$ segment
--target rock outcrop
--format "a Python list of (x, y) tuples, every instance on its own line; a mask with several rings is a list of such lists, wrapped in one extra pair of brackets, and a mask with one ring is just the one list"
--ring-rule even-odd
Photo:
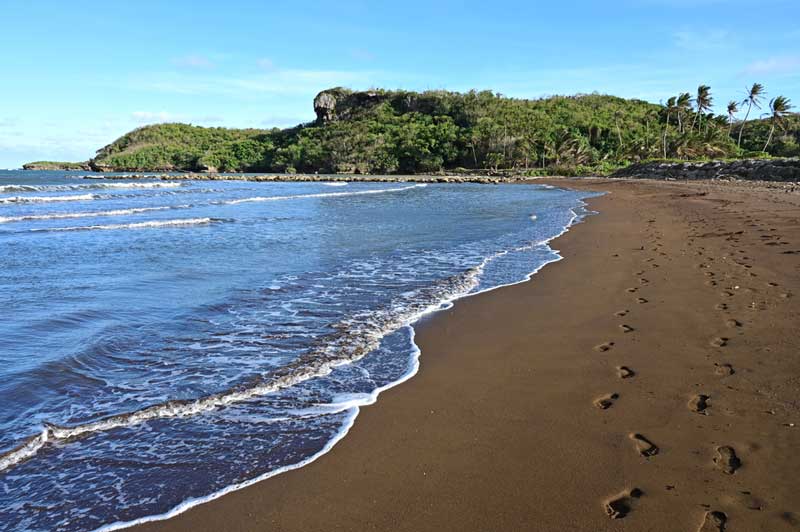
[(800, 158), (789, 158), (779, 159), (746, 159), (731, 161), (692, 162), (659, 162), (637, 163), (616, 171), (611, 177), (687, 180), (726, 179), (790, 182), (800, 181)]

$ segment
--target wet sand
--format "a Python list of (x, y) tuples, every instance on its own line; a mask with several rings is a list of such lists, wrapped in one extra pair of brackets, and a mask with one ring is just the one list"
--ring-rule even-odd
[(350, 433), (328, 454), (311, 464), (192, 509), (172, 519), (139, 526), (138, 531), (519, 531), (800, 531), (800, 298), (800, 194), (748, 185), (640, 181), (562, 180), (554, 184), (612, 192), (589, 203), (598, 212), (551, 244), (566, 258), (543, 269), (531, 281), (461, 300), (453, 308), (430, 317), (416, 328), (422, 355), (419, 375), (381, 395), (376, 404), (363, 409)]

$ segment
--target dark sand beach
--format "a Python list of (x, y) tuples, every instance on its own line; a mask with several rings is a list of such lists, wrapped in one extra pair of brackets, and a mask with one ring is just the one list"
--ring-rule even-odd
[(413, 379), (382, 394), (376, 404), (363, 409), (351, 431), (332, 451), (311, 464), (189, 510), (172, 519), (139, 526), (140, 531), (449, 531), (779, 531), (800, 530), (800, 337), (800, 194), (783, 189), (725, 183), (580, 180), (559, 180), (557, 185), (611, 192), (589, 203), (598, 213), (552, 243), (566, 259), (545, 267), (533, 280), (458, 301), (453, 308), (430, 317), (417, 327), (417, 342), (422, 350), (421, 369)]

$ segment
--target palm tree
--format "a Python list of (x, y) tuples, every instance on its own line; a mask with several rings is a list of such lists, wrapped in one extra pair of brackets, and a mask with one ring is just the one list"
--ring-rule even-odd
[(760, 105), (761, 99), (765, 93), (763, 85), (758, 83), (754, 83), (747, 93), (747, 97), (742, 101), (742, 105), (748, 105), (746, 115), (740, 127), (738, 138), (737, 147), (741, 147), (743, 129), (747, 121), (752, 107), (756, 107), (757, 109), (761, 109)]
[(792, 107), (790, 100), (783, 96), (778, 96), (770, 101), (769, 105), (771, 113), (771, 126), (768, 138), (762, 151), (766, 151), (766, 150), (772, 139), (776, 125), (785, 128), (785, 117), (786, 115)]
[(710, 93), (710, 87), (706, 85), (700, 85), (697, 90), (697, 95), (695, 99), (696, 111), (690, 130), (693, 130), (695, 123), (699, 117), (700, 121), (698, 125), (698, 130), (702, 122), (702, 115), (709, 110), (712, 104), (713, 99)]
[(669, 127), (671, 114), (673, 111), (677, 111), (676, 102), (676, 97), (673, 96), (668, 99), (665, 107), (666, 113), (666, 123), (663, 134), (663, 155), (666, 160), (667, 157), (667, 135)]
[(676, 109), (679, 127), (679, 131), (683, 134), (683, 126), (682, 119), (683, 115), (691, 109), (691, 98), (690, 93), (686, 92), (680, 94), (677, 98), (676, 105)]
[(738, 102), (732, 100), (727, 104), (727, 109), (729, 125), (729, 136), (732, 132), (733, 123), (735, 118), (735, 114), (739, 111), (738, 106)]

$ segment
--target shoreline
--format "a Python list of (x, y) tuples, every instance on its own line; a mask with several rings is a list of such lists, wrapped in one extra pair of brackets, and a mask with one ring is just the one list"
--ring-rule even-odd
[[(635, 530), (697, 530), (706, 511), (723, 511), (739, 530), (789, 530), (800, 508), (792, 507), (791, 493), (800, 486), (784, 472), (799, 464), (784, 451), (798, 442), (797, 432), (747, 419), (748, 428), (775, 433), (757, 445), (781, 459), (755, 469), (756, 452), (740, 432), (729, 438), (745, 466), (730, 479), (749, 481), (745, 507), (759, 497), (761, 510), (746, 510), (713, 466), (707, 428), (692, 428), (692, 424), (716, 424), (732, 415), (711, 393), (711, 416), (701, 416), (685, 408), (691, 394), (673, 389), (693, 379), (710, 388), (722, 388), (712, 363), (704, 359), (707, 349), (735, 348), (735, 343), (709, 347), (707, 335), (724, 326), (710, 302), (719, 298), (717, 287), (705, 285), (703, 271), (683, 263), (695, 260), (674, 236), (648, 236), (660, 222), (678, 229), (671, 203), (688, 203), (708, 216), (728, 195), (761, 194), (710, 184), (550, 181), (562, 187), (616, 189), (613, 194), (588, 201), (599, 212), (551, 243), (566, 258), (525, 282), (460, 299), (456, 306), (424, 319), (416, 326), (423, 367), (414, 379), (383, 393), (375, 406), (363, 408), (353, 429), (332, 451), (307, 466), (235, 492), (170, 519), (138, 526), (137, 530), (320, 530), (391, 529), (406, 530), (467, 529), (617, 530), (621, 522)], [(793, 298), (777, 295), (766, 305), (773, 329), (786, 330), (797, 311)], [(624, 521), (608, 519), (602, 503), (623, 490), (641, 489), (646, 495), (621, 502), (631, 510)], [(627, 438), (631, 430), (641, 431), (661, 448), (661, 454), (643, 459)], [(649, 267), (638, 262), (641, 253), (663, 264), (647, 272), (667, 279), (634, 285), (629, 270)], [(674, 367), (662, 367), (660, 358), (636, 360), (635, 348), (644, 343), (669, 356)], [(790, 254), (777, 259), (772, 276), (793, 288), (797, 280), (785, 263)], [(608, 359), (627, 356), (636, 376), (623, 380), (617, 377)], [(594, 395), (624, 389), (607, 411), (591, 406)], [(698, 277), (700, 288), (689, 292), (670, 278)], [(763, 245), (746, 252), (755, 261), (775, 249)], [(772, 354), (798, 346), (783, 334)], [(781, 389), (781, 404), (797, 400), (798, 391)], [(635, 303), (637, 293), (662, 292), (645, 303)], [(778, 370), (798, 370), (798, 362), (786, 358)], [(684, 325), (688, 331), (664, 322), (664, 311)], [(770, 423), (797, 413), (792, 409), (771, 415)], [(700, 335), (702, 348), (687, 345), (686, 337)], [(686, 369), (702, 363), (710, 366), (696, 376)], [(698, 309), (676, 308), (670, 292), (680, 293), (679, 305)], [(677, 429), (688, 432), (673, 442), (668, 436)], [(631, 332), (620, 332), (620, 321), (632, 322)], [(755, 511), (766, 528), (752, 527)], [(747, 370), (723, 378), (736, 383)], [(641, 318), (615, 316), (620, 308)], [(672, 489), (657, 486), (660, 474)], [(642, 396), (634, 405), (625, 397), (638, 394)], [(712, 432), (737, 432), (722, 425)], [(632, 245), (646, 241), (653, 251)], [(760, 332), (753, 319), (743, 324)], [(697, 475), (710, 477), (702, 482), (689, 480)], [(612, 341), (609, 351), (594, 350)], [(724, 245), (734, 231), (718, 239)]]
[[(451, 309), (461, 300), (482, 295), (497, 290), (529, 282), (537, 273), (550, 264), (561, 261), (563, 257), (549, 245), (588, 218), (599, 213), (588, 209), (588, 201), (598, 195), (587, 192), (587, 197), (582, 198), (579, 205), (571, 209), (572, 217), (560, 232), (535, 244), (547, 246), (554, 254), (553, 258), (539, 265), (519, 280), (486, 288), (479, 291), (460, 294), (442, 301), (434, 307), (427, 309), (402, 328), (409, 328), (413, 350), (411, 354), (412, 363), (408, 371), (396, 380), (374, 390), (366, 401), (354, 403), (351, 408), (355, 409), (339, 433), (327, 443), (323, 449), (300, 462), (264, 473), (252, 479), (226, 487), (206, 496), (187, 500), (163, 514), (150, 515), (130, 521), (110, 523), (99, 528), (95, 532), (107, 532), (126, 529), (150, 523), (157, 523), (171, 519), (196, 507), (216, 500), (229, 494), (252, 486), (276, 476), (307, 466), (332, 451), (339, 442), (346, 437), (358, 418), (362, 408), (371, 406), (377, 402), (381, 394), (405, 383), (418, 373), (420, 366), (421, 349), (415, 341), (416, 331), (415, 326), (427, 319), (434, 319), (437, 314)], [(484, 264), (495, 257), (497, 255), (485, 258)]]

